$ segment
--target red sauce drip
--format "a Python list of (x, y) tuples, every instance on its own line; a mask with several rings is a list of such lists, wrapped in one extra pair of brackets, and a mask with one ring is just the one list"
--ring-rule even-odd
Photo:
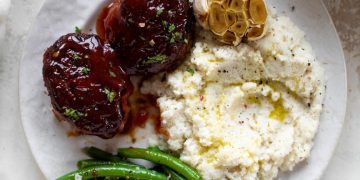
[(68, 137), (78, 137), (80, 135), (78, 131), (68, 131), (67, 134)]
[(129, 134), (134, 137), (135, 130), (140, 127), (140, 128), (144, 128), (148, 120), (152, 120), (154, 125), (155, 131), (157, 133), (166, 136), (164, 137), (168, 137), (168, 134), (165, 129), (161, 127), (161, 123), (160, 110), (157, 104), (157, 97), (150, 95), (146, 95), (139, 93), (141, 92), (136, 91), (131, 95), (129, 99), (131, 111), (130, 115), (129, 120), (126, 124), (123, 133), (125, 134)]
[(105, 40), (106, 39), (105, 34), (105, 27), (104, 22), (111, 9), (111, 8), (113, 5), (113, 3), (111, 3), (111, 4), (103, 8), (100, 12), (96, 21), (96, 31), (98, 36), (103, 40)]
[(170, 137), (170, 134), (169, 133), (166, 129), (162, 127), (161, 122), (161, 118), (162, 117), (158, 116), (154, 123), (155, 125), (155, 129), (157, 133), (162, 135), (167, 139), (171, 138)]

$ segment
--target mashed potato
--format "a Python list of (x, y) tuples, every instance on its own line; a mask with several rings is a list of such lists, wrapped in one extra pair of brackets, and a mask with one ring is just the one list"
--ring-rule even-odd
[(284, 171), (292, 170), (295, 165), (309, 156), (312, 145), (312, 140), (318, 127), (324, 93), (323, 70), (317, 62), (310, 46), (304, 39), (304, 33), (300, 30), (286, 17), (271, 16), (268, 20), (269, 33), (260, 40), (250, 44), (242, 44), (236, 47), (226, 46), (213, 41), (210, 36), (205, 33), (197, 41), (189, 59), (180, 67), (172, 73), (165, 75), (159, 75), (144, 82), (141, 91), (159, 96), (158, 102), (161, 111), (162, 125), (169, 133), (169, 137), (166, 141), (168, 148), (179, 153), (182, 160), (196, 168), (202, 175), (204, 179), (271, 179), (277, 176), (279, 169)]

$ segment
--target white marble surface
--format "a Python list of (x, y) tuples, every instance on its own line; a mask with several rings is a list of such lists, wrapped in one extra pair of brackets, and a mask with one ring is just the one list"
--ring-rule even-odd
[[(13, 179), (44, 179), (41, 173), (33, 159), (23, 132), (22, 126), (20, 122), (18, 91), (18, 62), (21, 56), (22, 47), (25, 40), (26, 33), (30, 26), (31, 22), (34, 18), (42, 5), (42, 0), (12, 0), (12, 4), (7, 18), (5, 18), (7, 31), (5, 35), (5, 40), (0, 43), (0, 155), (0, 179), (8, 180)], [(4, 4), (11, 1), (7, 0), (0, 0)], [(3, 23), (0, 23), (1, 27), (5, 27)]]
[[(2, 11), (3, 3), (9, 2), (9, 0), (0, 0), (0, 29), (4, 27), (4, 22), (6, 22), (6, 29), (5, 40), (0, 39), (0, 155), (0, 179), (44, 179), (32, 157), (26, 141), (20, 121), (19, 115), (18, 90), (18, 62), (21, 56), (24, 42), (29, 28), (44, 0), (12, 0), (10, 9), (7, 20), (1, 20), (6, 11)], [(334, 20), (343, 44), (347, 61), (349, 91), (347, 116), (342, 135), (333, 158), (327, 170), (324, 175), (323, 179), (328, 180), (356, 180), (360, 179), (360, 143), (357, 142), (360, 138), (360, 121), (358, 121), (360, 102), (360, 4), (359, 0), (324, 0)]]
[(333, 18), (334, 23), (337, 29), (342, 42), (345, 55), (347, 61), (348, 87), (348, 95), (347, 114), (342, 134), (339, 141), (338, 146), (330, 164), (323, 178), (331, 180), (360, 180), (360, 145), (359, 141), (360, 137), (360, 72), (360, 0), (324, 0), (325, 3)]

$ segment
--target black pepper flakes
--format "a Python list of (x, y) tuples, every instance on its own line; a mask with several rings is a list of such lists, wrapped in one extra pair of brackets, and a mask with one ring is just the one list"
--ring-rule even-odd
[(295, 6), (292, 6), (291, 9), (292, 12), (296, 11), (295, 10)]

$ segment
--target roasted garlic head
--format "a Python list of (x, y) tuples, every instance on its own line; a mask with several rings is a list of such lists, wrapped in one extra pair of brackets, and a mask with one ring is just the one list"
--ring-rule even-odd
[(213, 32), (219, 41), (227, 44), (231, 44), (235, 46), (239, 44), (242, 40), (244, 38), (250, 41), (254, 41), (260, 38), (265, 35), (266, 29), (266, 25), (265, 23), (268, 15), (266, 7), (264, 0), (194, 0), (194, 9), (195, 15), (197, 19), (201, 26)]

